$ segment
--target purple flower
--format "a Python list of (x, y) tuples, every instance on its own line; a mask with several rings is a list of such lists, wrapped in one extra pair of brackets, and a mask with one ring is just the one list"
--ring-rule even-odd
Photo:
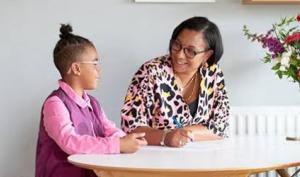
[(276, 54), (272, 54), (272, 59), (274, 59), (279, 55)]
[(279, 54), (283, 53), (285, 50), (283, 46), (282, 45), (279, 40), (273, 37), (263, 37), (261, 43), (262, 41), (263, 47), (264, 48), (266, 48), (267, 47), (269, 51), (273, 53), (272, 58), (274, 58)]

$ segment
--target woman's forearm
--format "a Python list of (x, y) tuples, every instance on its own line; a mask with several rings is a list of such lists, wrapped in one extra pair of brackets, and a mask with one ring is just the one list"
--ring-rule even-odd
[(192, 126), (188, 126), (184, 127), (185, 130), (190, 131), (192, 135), (193, 141), (197, 141), (212, 140), (216, 140), (221, 139), (223, 138), (215, 134), (210, 130), (208, 130), (205, 126), (201, 125), (190, 125)]
[[(197, 141), (216, 140), (221, 139), (223, 138), (215, 134), (210, 130), (208, 130), (205, 126), (199, 125), (193, 125), (191, 126), (187, 126), (183, 128), (184, 130), (192, 132), (191, 134), (192, 134), (193, 141)], [(146, 133), (145, 138), (147, 141), (148, 145), (160, 145), (160, 142), (165, 131), (156, 129), (150, 127), (142, 126), (143, 127), (139, 127), (132, 131), (133, 133), (144, 132)]]

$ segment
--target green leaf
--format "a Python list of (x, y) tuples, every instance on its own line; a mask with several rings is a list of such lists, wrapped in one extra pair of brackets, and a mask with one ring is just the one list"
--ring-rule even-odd
[(284, 31), (279, 31), (280, 39), (283, 40), (285, 39), (287, 35), (286, 35)]
[(300, 64), (300, 60), (299, 60), (292, 58), (290, 60), (290, 64), (296, 66), (299, 64)]
[(288, 35), (293, 32), (293, 31), (297, 29), (297, 26), (296, 26), (294, 27), (293, 27), (287, 31), (287, 35)]
[(271, 54), (267, 53), (266, 54), (266, 55), (263, 59), (263, 63), (270, 63), (272, 58)]
[(278, 63), (272, 67), (272, 70), (278, 70), (280, 68), (281, 64), (279, 63)]
[(278, 70), (277, 72), (276, 70), (276, 73), (280, 79), (282, 79), (282, 75), (283, 75), (282, 71)]

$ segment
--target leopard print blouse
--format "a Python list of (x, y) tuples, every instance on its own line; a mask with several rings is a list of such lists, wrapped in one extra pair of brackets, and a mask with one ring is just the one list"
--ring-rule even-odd
[(199, 70), (199, 73), (202, 79), (200, 82), (200, 89), (197, 112), (194, 117), (190, 114), (189, 107), (184, 101), (180, 89), (176, 83), (173, 71), (170, 57), (167, 55), (153, 59), (143, 64), (135, 74), (128, 89), (124, 105), (121, 111), (121, 125), (123, 130), (128, 133), (140, 126), (147, 126), (159, 129), (172, 129), (176, 128), (176, 120), (174, 123), (174, 118), (184, 126), (193, 125), (203, 125), (216, 134), (223, 137), (227, 137), (228, 135), (229, 104), (224, 82), (223, 74), (218, 65), (215, 64), (206, 68), (202, 66)]

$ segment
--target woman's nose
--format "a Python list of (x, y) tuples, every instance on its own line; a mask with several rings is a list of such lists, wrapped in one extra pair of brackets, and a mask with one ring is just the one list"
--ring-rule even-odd
[(186, 56), (183, 49), (180, 50), (175, 53), (175, 55), (177, 59), (185, 59), (186, 57)]

